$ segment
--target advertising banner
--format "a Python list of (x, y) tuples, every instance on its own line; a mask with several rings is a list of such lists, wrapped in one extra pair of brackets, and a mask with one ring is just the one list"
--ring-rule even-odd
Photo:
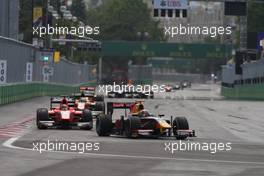
[(188, 7), (188, 0), (154, 0), (154, 9), (187, 9)]

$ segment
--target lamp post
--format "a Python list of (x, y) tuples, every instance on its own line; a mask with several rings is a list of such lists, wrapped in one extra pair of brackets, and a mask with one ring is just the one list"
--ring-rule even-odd
[(137, 32), (137, 35), (141, 42), (142, 41), (147, 40), (149, 37), (149, 33), (147, 32), (139, 32), (141, 31)]

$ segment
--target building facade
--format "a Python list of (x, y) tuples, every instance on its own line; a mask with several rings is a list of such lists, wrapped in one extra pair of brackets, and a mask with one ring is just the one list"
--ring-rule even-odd
[[(173, 27), (181, 25), (184, 26), (188, 26), (188, 25), (201, 27), (206, 26), (204, 27), (209, 27), (216, 26), (214, 27), (224, 26), (225, 19), (224, 18), (224, 3), (208, 2), (191, 2), (188, 0), (186, 0), (188, 4), (186, 11), (182, 10), (172, 10), (172, 17), (170, 17), (169, 10), (165, 10), (165, 17), (157, 16), (159, 17), (154, 17), (154, 0), (143, 0), (148, 6), (151, 10), (151, 15), (155, 19), (160, 21), (160, 27), (169, 26)], [(223, 41), (223, 37), (210, 39), (210, 37), (205, 35), (198, 35), (192, 34), (194, 35), (178, 35), (173, 37), (169, 37), (168, 40), (170, 42), (182, 42), (186, 43), (199, 42), (206, 42), (209, 40), (218, 40), (219, 42)], [(161, 10), (157, 13), (161, 14)]]
[(19, 27), (19, 0), (0, 0), (0, 36), (2, 36), (15, 39), (17, 40), (18, 39)]

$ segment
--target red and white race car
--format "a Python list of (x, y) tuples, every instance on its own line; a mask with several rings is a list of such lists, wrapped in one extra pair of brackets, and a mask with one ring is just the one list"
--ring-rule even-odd
[(165, 92), (171, 92), (173, 88), (171, 85), (166, 85), (165, 88)]
[(105, 113), (105, 103), (100, 101), (99, 102), (94, 100), (94, 98), (88, 97), (83, 96), (85, 97), (83, 97), (81, 96), (77, 98), (75, 95), (75, 109), (80, 111), (83, 110), (87, 109), (91, 111), (93, 117), (97, 117), (99, 114), (104, 113)]
[[(50, 101), (50, 109), (44, 108), (39, 108), (37, 111), (36, 124), (39, 130), (40, 129), (46, 129), (49, 127), (61, 127), (63, 128), (73, 126), (77, 126), (81, 128), (81, 129), (90, 130), (93, 128), (93, 119), (91, 111), (87, 109), (81, 110), (76, 110), (74, 107), (74, 99), (67, 97), (52, 97)], [(58, 106), (53, 106), (56, 105)]]

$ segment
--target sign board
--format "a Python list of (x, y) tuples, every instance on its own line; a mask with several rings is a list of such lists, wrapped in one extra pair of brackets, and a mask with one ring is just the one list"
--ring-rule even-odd
[(0, 60), (0, 84), (5, 84), (6, 83), (7, 71), (7, 61), (5, 60)]
[(102, 43), (102, 56), (117, 56), (148, 57), (161, 57), (184, 58), (189, 58), (212, 59), (223, 59), (231, 55), (232, 49), (231, 45), (217, 44), (186, 44), (178, 43), (156, 42), (139, 42), (117, 41), (107, 41)]
[(154, 9), (187, 9), (188, 7), (188, 0), (154, 0)]
[(33, 26), (36, 27), (40, 27), (42, 26), (42, 22), (43, 12), (42, 7), (34, 7), (33, 10)]
[[(60, 34), (59, 39), (66, 39), (66, 35), (61, 35)], [(67, 43), (65, 41), (61, 41), (60, 40), (59, 45), (65, 45)]]
[(54, 73), (54, 68), (47, 65), (44, 65), (42, 69), (42, 75), (44, 76), (45, 75), (52, 76)]
[(49, 82), (49, 75), (43, 75), (43, 82)]
[(33, 63), (29, 62), (27, 62), (26, 65), (26, 82), (32, 82), (33, 72)]

